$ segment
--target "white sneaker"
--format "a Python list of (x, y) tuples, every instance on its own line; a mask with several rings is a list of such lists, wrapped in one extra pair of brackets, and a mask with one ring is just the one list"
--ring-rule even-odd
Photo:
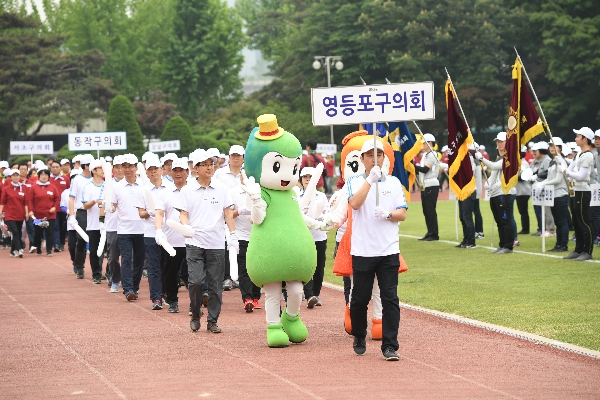
[(18, 252), (18, 256), (21, 258), (23, 258), (24, 251), (22, 250), (24, 249), (20, 249)]
[(29, 253), (32, 253), (36, 251), (37, 249), (37, 247), (36, 246), (32, 246), (29, 250)]
[(110, 293), (118, 293), (119, 291), (119, 282), (115, 283), (112, 283), (110, 291)]

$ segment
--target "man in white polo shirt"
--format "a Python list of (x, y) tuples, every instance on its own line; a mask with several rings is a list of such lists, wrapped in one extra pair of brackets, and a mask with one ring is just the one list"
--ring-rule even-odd
[(231, 207), (234, 203), (229, 194), (227, 187), (218, 180), (213, 178), (215, 166), (215, 158), (211, 157), (206, 151), (201, 150), (195, 153), (192, 161), (197, 174), (197, 179), (190, 182), (181, 190), (181, 194), (175, 207), (180, 210), (180, 222), (184, 225), (189, 225), (194, 232), (193, 236), (186, 238), (186, 255), (189, 277), (189, 292), (192, 313), (190, 326), (193, 331), (197, 331), (200, 327), (200, 315), (204, 281), (207, 280), (209, 297), (208, 304), (207, 331), (220, 334), (221, 330), (216, 323), (221, 312), (224, 268), (225, 248), (225, 239), (223, 235), (223, 225), (225, 221), (230, 232), (228, 247), (239, 249), (233, 218), (233, 211)]
[(127, 154), (123, 156), (122, 163), (124, 170), (124, 178), (119, 183), (114, 185), (113, 192), (113, 205), (118, 217), (117, 230), (117, 240), (121, 256), (121, 281), (125, 297), (128, 301), (137, 300), (144, 262), (145, 251), (144, 240), (144, 225), (135, 206), (141, 187), (136, 179), (137, 163), (137, 157), (133, 154)]
[[(77, 223), (85, 232), (87, 225), (87, 211), (84, 209), (82, 201), (83, 189), (92, 179), (91, 173), (89, 166), (95, 159), (89, 154), (85, 154), (78, 157), (82, 170), (80, 176), (72, 182), (70, 189), (68, 224), (73, 228)], [(86, 256), (86, 241), (77, 233), (76, 240), (74, 263), (77, 273), (77, 279), (84, 279), (84, 267)]]
[(151, 187), (149, 192), (141, 190), (135, 204), (138, 209), (139, 217), (142, 218), (144, 226), (144, 237), (146, 264), (149, 285), (150, 295), (153, 310), (162, 310), (161, 254), (161, 250), (155, 239), (156, 232), (155, 223), (155, 212), (147, 196), (153, 196), (152, 202), (155, 206), (157, 202), (158, 194), (168, 187), (172, 187), (172, 183), (167, 183), (166, 179), (163, 179), (160, 161), (157, 157), (148, 157), (145, 163), (147, 176), (150, 181), (145, 183)]
[[(246, 268), (246, 256), (251, 230), (250, 211), (246, 206), (246, 193), (241, 187), (241, 169), (244, 162), (244, 155), (245, 151), (243, 147), (239, 145), (234, 145), (230, 147), (229, 156), (229, 164), (215, 172), (215, 177), (225, 184), (229, 188), (229, 192), (235, 204), (235, 208), (233, 212), (234, 222), (240, 250), (237, 258), (239, 281), (239, 287), (246, 312), (251, 312), (255, 309), (261, 309), (260, 305), (261, 289), (252, 282), (249, 277)], [(231, 288), (230, 271), (229, 258), (226, 256), (226, 264), (224, 286), (224, 290), (228, 290), (227, 287)]]
[(354, 342), (353, 346), (356, 354), (363, 355), (366, 351), (367, 306), (371, 298), (374, 279), (377, 275), (383, 309), (382, 323), (383, 329), (381, 349), (386, 360), (391, 361), (398, 361), (399, 357), (396, 352), (399, 347), (397, 338), (400, 320), (399, 300), (397, 295), (399, 256), (398, 222), (405, 220), (408, 206), (399, 180), (395, 177), (382, 175), (381, 170), (383, 163), (383, 145), (377, 140), (377, 154), (374, 156), (374, 142), (370, 140), (363, 144), (361, 151), (361, 160), (365, 167), (365, 174), (352, 176), (346, 181), (349, 203), (353, 210), (353, 226), (351, 240), (351, 251), (354, 283), (352, 291), (350, 309)]
[(156, 207), (155, 225), (156, 231), (155, 235), (156, 243), (160, 244), (161, 240), (165, 238), (170, 245), (175, 249), (176, 253), (174, 257), (169, 256), (162, 248), (162, 289), (166, 296), (166, 301), (169, 306), (168, 313), (178, 313), (179, 309), (178, 305), (179, 271), (186, 254), (185, 237), (178, 231), (167, 226), (164, 222), (168, 219), (179, 221), (179, 211), (173, 206), (176, 204), (181, 193), (181, 189), (186, 185), (188, 174), (188, 165), (187, 161), (180, 158), (173, 161), (171, 170), (173, 181), (173, 185), (164, 190), (158, 192)]
[(171, 169), (172, 171), (172, 162), (178, 158), (178, 156), (174, 153), (167, 153), (162, 157), (162, 161), (163, 175), (166, 180), (172, 183), (173, 182)]
[[(110, 293), (118, 293), (119, 285), (121, 281), (121, 269), (119, 260), (120, 254), (117, 238), (118, 214), (109, 212), (105, 214), (105, 227), (107, 232), (106, 241), (106, 251), (108, 259), (107, 268), (108, 283), (111, 288)], [(114, 158), (112, 173), (113, 171), (113, 187), (124, 178), (124, 169), (122, 165), (123, 160), (123, 156), (119, 155)], [(105, 177), (105, 179), (111, 179), (111, 177)]]

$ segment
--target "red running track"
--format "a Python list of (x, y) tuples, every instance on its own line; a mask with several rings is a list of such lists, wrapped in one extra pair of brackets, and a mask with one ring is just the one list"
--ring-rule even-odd
[[(352, 338), (342, 330), (343, 293), (324, 288), (321, 296), (324, 306), (300, 312), (310, 332), (306, 343), (279, 350), (266, 347), (264, 309), (245, 314), (238, 290), (225, 292), (223, 309), (219, 321), (223, 334), (210, 334), (205, 329), (205, 318), (199, 333), (190, 332), (187, 312), (175, 314), (150, 309), (147, 280), (143, 279), (138, 302), (127, 302), (122, 294), (110, 294), (106, 284), (92, 284), (88, 265), (85, 280), (76, 280), (66, 252), (51, 258), (26, 254), (24, 259), (11, 259), (6, 249), (0, 252), (0, 296), (3, 306), (0, 310), (0, 399), (64, 399), (68, 398), (111, 399), (281, 398), (290, 399), (469, 399), (600, 399), (600, 360), (590, 358), (409, 310), (402, 309), (400, 362), (386, 362), (382, 358), (378, 342), (367, 340), (367, 355), (358, 358), (352, 351)], [(181, 309), (186, 311), (187, 293), (183, 290), (180, 301)]]

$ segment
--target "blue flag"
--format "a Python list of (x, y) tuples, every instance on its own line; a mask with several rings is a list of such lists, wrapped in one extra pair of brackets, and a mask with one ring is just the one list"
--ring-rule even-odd
[[(387, 129), (385, 123), (376, 123), (376, 128), (379, 137), (385, 137), (387, 133)], [(373, 123), (366, 123), (358, 125), (360, 130), (364, 130), (367, 131), (371, 136), (373, 133)]]
[(406, 122), (390, 122), (388, 138), (393, 148), (395, 157), (392, 175), (398, 178), (403, 186), (407, 201), (410, 201), (410, 191), (415, 181), (416, 173), (414, 166), (411, 162), (421, 151), (423, 144), (423, 140), (420, 134), (418, 137), (410, 131)]

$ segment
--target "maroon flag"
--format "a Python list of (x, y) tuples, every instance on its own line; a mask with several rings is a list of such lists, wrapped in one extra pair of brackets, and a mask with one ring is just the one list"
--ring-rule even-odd
[(449, 180), (450, 188), (458, 200), (463, 200), (469, 197), (476, 188), (476, 184), (473, 173), (471, 161), (468, 155), (468, 145), (474, 142), (469, 130), (465, 122), (461, 117), (456, 106), (455, 94), (449, 77), (445, 87), (446, 96), (447, 114), (449, 169)]
[(518, 58), (513, 66), (512, 79), (513, 77), (513, 86), (507, 128), (507, 136), (503, 158), (502, 175), (502, 189), (505, 194), (513, 187), (517, 184), (521, 161), (520, 150), (522, 145), (528, 143), (531, 139), (544, 131), (542, 123), (531, 99), (527, 87), (523, 82), (522, 75), (522, 66)]

